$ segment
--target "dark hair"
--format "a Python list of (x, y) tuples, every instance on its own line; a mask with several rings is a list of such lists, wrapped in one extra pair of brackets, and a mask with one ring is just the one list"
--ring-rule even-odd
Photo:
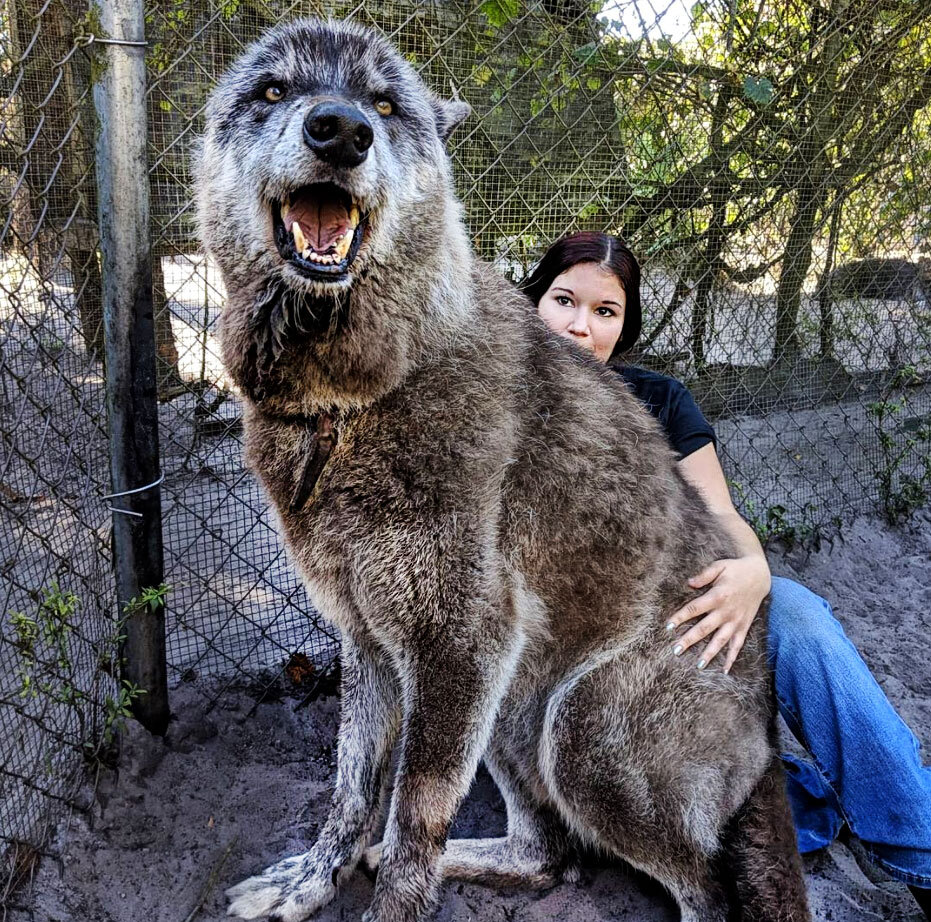
[(626, 300), (623, 329), (620, 337), (611, 354), (611, 360), (631, 348), (639, 337), (642, 325), (640, 294), (640, 267), (634, 255), (621, 239), (601, 232), (581, 231), (564, 237), (551, 245), (529, 276), (520, 284), (520, 288), (536, 306), (556, 277), (579, 263), (590, 262), (596, 263), (616, 277), (624, 289)]

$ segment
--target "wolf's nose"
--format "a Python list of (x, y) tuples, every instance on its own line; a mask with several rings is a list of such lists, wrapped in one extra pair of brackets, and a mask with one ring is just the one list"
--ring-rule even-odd
[(333, 166), (349, 168), (356, 167), (365, 160), (374, 137), (373, 129), (363, 114), (351, 106), (336, 102), (323, 102), (313, 108), (304, 120), (303, 135), (305, 142), (316, 155)]

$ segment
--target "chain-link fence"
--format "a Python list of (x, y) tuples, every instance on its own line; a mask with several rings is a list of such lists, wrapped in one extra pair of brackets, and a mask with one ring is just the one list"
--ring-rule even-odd
[(96, 213), (90, 59), (78, 46), (85, 12), (79, 4), (26, 1), (0, 4), (0, 227), (0, 574), (0, 806), (1, 894), (32, 867), (50, 824), (74, 795), (78, 769), (85, 758), (99, 759), (112, 741), (116, 705), (116, 632), (109, 546), (108, 475), (104, 388), (100, 360), (102, 336)]
[[(160, 0), (147, 10), (148, 125), (166, 582), (170, 585), (167, 636), (169, 676), (175, 682), (211, 677), (269, 685), (314, 682), (333, 657), (336, 634), (314, 615), (286, 559), (256, 483), (240, 464), (239, 407), (219, 362), (214, 329), (224, 296), (216, 270), (200, 253), (193, 229), (190, 157), (208, 91), (223, 68), (264, 28), (302, 13), (349, 16), (383, 30), (441, 94), (459, 93), (475, 110), (450, 145), (475, 249), (515, 279), (562, 233), (577, 228), (605, 229), (625, 236), (644, 263), (644, 331), (635, 360), (685, 379), (718, 430), (722, 457), (740, 507), (761, 534), (803, 535), (857, 512), (879, 508), (892, 518), (925, 501), (931, 486), (931, 260), (931, 6), (900, 0), (878, 3), (746, 0), (653, 6), (646, 0), (599, 3), (514, 0), (336, 3), (247, 0)], [(92, 91), (102, 63), (90, 36), (102, 37), (96, 12), (76, 0), (0, 0), (0, 225), (0, 386), (0, 572), (0, 835), (7, 881), (28, 870), (55, 812), (70, 801), (82, 757), (99, 758), (128, 699), (115, 680), (120, 616), (110, 573), (110, 526)]]

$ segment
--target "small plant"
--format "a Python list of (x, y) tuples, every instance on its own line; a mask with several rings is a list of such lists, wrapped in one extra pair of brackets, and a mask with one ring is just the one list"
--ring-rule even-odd
[(79, 606), (79, 601), (73, 592), (62, 592), (57, 582), (53, 582), (50, 589), (43, 589), (43, 597), (40, 607), (40, 622), (43, 639), (56, 651), (58, 665), (63, 669), (69, 667), (69, 638), (73, 628), (72, 620)]
[(746, 488), (739, 481), (729, 480), (728, 484), (736, 498), (736, 505), (742, 509), (742, 514), (764, 546), (776, 541), (785, 542), (789, 547), (818, 540), (819, 528), (816, 517), (817, 509), (812, 503), (806, 503), (802, 508), (799, 522), (793, 522), (786, 507), (780, 504), (772, 504), (763, 511), (758, 511), (755, 502), (747, 496)]
[(39, 343), (43, 354), (53, 361), (60, 357), (66, 348), (66, 344), (64, 340), (52, 334), (45, 334), (40, 339)]
[[(14, 633), (14, 644), (19, 654), (18, 674), (20, 678), (20, 697), (36, 697), (40, 689), (35, 680), (37, 666), (42, 666), (44, 672), (50, 665), (46, 660), (51, 651), (53, 664), (65, 672), (70, 671), (69, 648), (69, 636), (72, 629), (72, 619), (79, 605), (77, 597), (71, 592), (63, 593), (57, 583), (53, 582), (50, 588), (42, 590), (37, 618), (31, 618), (22, 611), (9, 612), (9, 620)], [(40, 659), (39, 642), (44, 642)]]
[(146, 690), (126, 680), (121, 680), (116, 699), (109, 695), (104, 698), (104, 706), (105, 710), (102, 734), (102, 741), (105, 747), (112, 747), (115, 742), (116, 735), (124, 730), (126, 720), (132, 717), (132, 704), (140, 696), (146, 694)]
[(35, 651), (35, 643), (38, 637), (39, 631), (37, 622), (22, 612), (10, 612), (10, 619), (15, 635), (15, 644), (21, 655), (25, 658), (34, 659)]
[(147, 608), (153, 612), (164, 606), (171, 587), (164, 582), (157, 587), (148, 587), (141, 590), (140, 595), (129, 600), (124, 606), (123, 612), (128, 616)]
[[(31, 699), (41, 698), (63, 708), (75, 718), (78, 728), (77, 745), (90, 762), (106, 761), (113, 755), (116, 739), (132, 712), (132, 705), (146, 690), (127, 680), (117, 678), (122, 664), (118, 651), (126, 638), (125, 629), (126, 620), (137, 612), (154, 610), (164, 603), (170, 588), (167, 584), (144, 589), (124, 606), (125, 617), (116, 622), (111, 633), (96, 641), (88, 641), (96, 649), (98, 669), (90, 674), (82, 673), (75, 664), (74, 645), (78, 626), (77, 616), (81, 602), (74, 592), (63, 590), (56, 581), (35, 594), (39, 603), (34, 618), (21, 611), (11, 611), (8, 615), (12, 645), (17, 654), (16, 674), (19, 680), (19, 697)], [(100, 684), (104, 673), (116, 681), (115, 693), (105, 693)]]
[[(918, 426), (909, 426), (911, 421), (904, 419), (909, 404), (907, 388), (922, 381), (914, 366), (907, 365), (899, 369), (892, 377), (878, 400), (867, 404), (867, 412), (875, 424), (880, 451), (881, 461), (876, 473), (882, 510), (889, 524), (896, 523), (927, 502), (931, 488), (931, 423), (919, 421)], [(902, 469), (917, 454), (920, 465), (919, 469), (906, 472)]]

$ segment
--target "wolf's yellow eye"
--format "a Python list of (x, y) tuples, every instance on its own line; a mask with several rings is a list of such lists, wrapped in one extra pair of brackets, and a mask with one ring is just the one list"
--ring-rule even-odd
[(388, 117), (394, 113), (394, 105), (390, 100), (382, 98), (375, 102), (375, 108), (379, 115)]
[(280, 101), (284, 97), (285, 93), (284, 89), (278, 85), (271, 85), (265, 89), (264, 97), (267, 101), (272, 103)]

